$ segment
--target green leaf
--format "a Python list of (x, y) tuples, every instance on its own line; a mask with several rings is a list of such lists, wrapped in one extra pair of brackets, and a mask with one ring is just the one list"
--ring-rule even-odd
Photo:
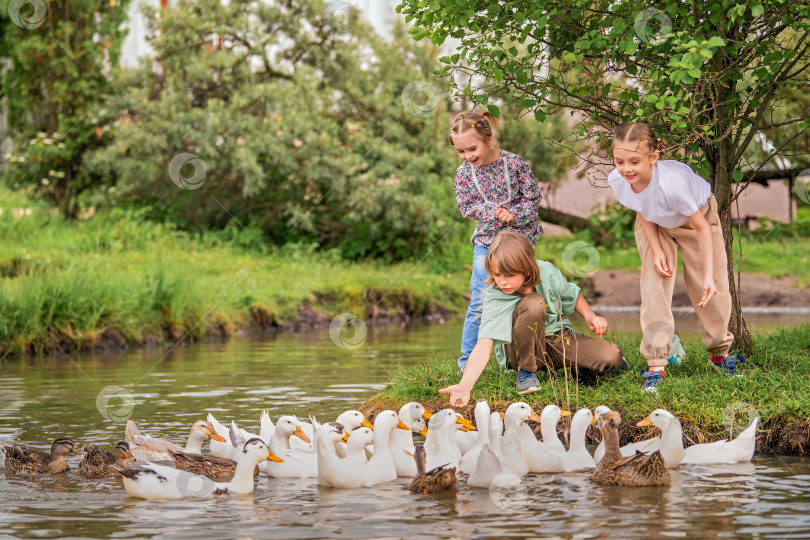
[(492, 105), (488, 105), (488, 110), (495, 118), (499, 118), (500, 116), (500, 110), (498, 106), (490, 104)]
[(743, 172), (739, 170), (735, 170), (732, 175), (734, 181), (738, 182), (742, 181), (743, 177)]
[(537, 110), (534, 112), (535, 120), (542, 123), (546, 120), (546, 113), (540, 110)]
[(764, 12), (764, 8), (761, 4), (757, 4), (751, 7), (752, 16), (757, 17), (761, 16)]

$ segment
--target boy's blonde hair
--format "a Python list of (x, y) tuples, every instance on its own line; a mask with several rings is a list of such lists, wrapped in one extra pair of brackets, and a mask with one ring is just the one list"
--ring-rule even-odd
[(540, 273), (533, 246), (524, 236), (513, 230), (504, 229), (495, 236), (490, 245), (485, 261), (486, 270), (490, 277), (485, 282), (486, 284), (498, 288), (492, 276), (495, 269), (505, 275), (513, 275), (520, 274), (524, 276), (523, 287), (535, 287), (540, 281)]

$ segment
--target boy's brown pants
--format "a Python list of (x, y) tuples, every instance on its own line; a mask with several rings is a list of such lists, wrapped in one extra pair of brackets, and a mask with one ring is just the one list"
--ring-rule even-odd
[(671, 354), (671, 343), (674, 330), (674, 321), (671, 306), (677, 268), (677, 253), (680, 248), (684, 269), (684, 277), (690, 300), (704, 329), (703, 343), (707, 351), (720, 357), (726, 356), (734, 336), (728, 331), (731, 309), (731, 300), (728, 283), (727, 257), (717, 209), (716, 198), (712, 195), (700, 211), (710, 225), (712, 237), (713, 261), (712, 273), (718, 292), (704, 307), (697, 307), (702, 298), (703, 264), (697, 240), (697, 233), (688, 223), (676, 228), (665, 228), (658, 226), (658, 238), (666, 258), (668, 268), (674, 272), (672, 277), (660, 276), (654, 266), (654, 255), (640, 222), (636, 219), (635, 236), (642, 264), (640, 277), (641, 295), (640, 321), (642, 330), (641, 353), (651, 367), (665, 366)]
[(518, 303), (513, 313), (512, 342), (504, 346), (509, 366), (516, 371), (518, 368), (533, 372), (539, 369), (557, 369), (565, 367), (580, 377), (589, 378), (616, 370), (625, 366), (623, 354), (619, 346), (608, 341), (564, 329), (562, 338), (559, 333), (549, 335), (545, 335), (546, 310), (544, 297), (538, 293), (532, 293), (523, 297)]

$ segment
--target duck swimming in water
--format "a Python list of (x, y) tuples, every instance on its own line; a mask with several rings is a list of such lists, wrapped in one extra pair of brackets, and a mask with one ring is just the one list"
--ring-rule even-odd
[(660, 452), (656, 451), (649, 455), (639, 452), (630, 457), (623, 457), (620, 450), (618, 431), (621, 420), (619, 413), (615, 411), (611, 411), (602, 415), (598, 423), (605, 445), (605, 455), (596, 468), (592, 476), (592, 481), (597, 484), (608, 485), (633, 486), (664, 486), (671, 484), (671, 478)]

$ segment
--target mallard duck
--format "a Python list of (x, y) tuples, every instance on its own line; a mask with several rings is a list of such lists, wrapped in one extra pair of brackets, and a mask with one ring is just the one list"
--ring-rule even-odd
[(345, 428), (337, 423), (329, 423), (321, 425), (316, 432), (315, 441), (318, 466), (318, 481), (320, 485), (342, 488), (367, 487), (396, 480), (396, 469), (388, 443), (392, 431), (397, 428), (407, 430), (411, 429), (401, 422), (395, 411), (383, 411), (375, 417), (373, 435), (374, 453), (367, 463), (347, 467), (346, 459), (339, 458), (335, 450), (335, 444), (345, 437)]
[(414, 457), (417, 473), (408, 487), (409, 492), (416, 494), (432, 494), (450, 491), (456, 491), (457, 487), (456, 469), (447, 465), (439, 466), (429, 471), (425, 472), (426, 456), (424, 446), (419, 445), (414, 447)]
[(134, 458), (129, 455), (129, 444), (125, 441), (121, 441), (116, 446), (114, 453), (101, 450), (98, 447), (90, 445), (85, 445), (82, 450), (85, 455), (78, 465), (79, 473), (83, 476), (90, 478), (96, 478), (119, 477), (120, 473), (111, 466), (116, 465), (121, 469), (125, 469), (129, 468), (128, 461), (134, 461)]
[(172, 459), (170, 452), (183, 452), (200, 454), (204, 440), (209, 437), (215, 440), (224, 441), (223, 437), (218, 434), (210, 422), (203, 420), (196, 421), (190, 431), (185, 447), (180, 446), (165, 439), (155, 438), (140, 433), (133, 420), (127, 420), (125, 435), (126, 440), (130, 446), (130, 455), (139, 460), (147, 460), (168, 461)]
[(585, 469), (590, 469), (596, 466), (594, 459), (588, 451), (586, 445), (586, 436), (588, 428), (595, 420), (594, 415), (590, 409), (586, 408), (582, 408), (574, 415), (571, 423), (570, 440), (569, 448), (563, 459), (565, 472), (570, 472)]
[(14, 473), (48, 473), (57, 474), (71, 470), (64, 457), (69, 453), (81, 451), (71, 438), (59, 438), (53, 442), (50, 452), (40, 451), (17, 445), (3, 447), (5, 455), (5, 466), (7, 471)]
[[(222, 458), (212, 455), (207, 455), (191, 453), (170, 451), (169, 453), (174, 461), (175, 468), (199, 475), (205, 476), (215, 481), (222, 482), (231, 480), (235, 473), (237, 466), (237, 462), (227, 458)], [(258, 475), (259, 471), (257, 468), (254, 472), (254, 476)]]
[[(624, 457), (629, 457), (635, 455), (636, 451), (646, 452), (650, 452), (661, 448), (661, 437), (657, 436), (652, 438), (641, 441), (628, 443), (620, 448), (621, 452)], [(594, 452), (594, 459), (597, 464), (603, 457), (605, 452), (604, 441), (601, 441)], [(596, 421), (605, 413), (611, 411), (608, 407), (601, 405), (595, 408)], [(665, 452), (661, 452), (666, 464), (669, 455)], [(672, 432), (671, 437), (676, 438), (681, 436)], [(677, 458), (675, 457), (669, 461), (674, 462)]]
[(215, 495), (252, 493), (254, 486), (253, 473), (258, 463), (264, 460), (280, 460), (280, 458), (272, 454), (266, 444), (257, 438), (246, 442), (240, 456), (234, 476), (230, 482), (218, 483), (204, 476), (195, 475), (186, 471), (146, 462), (143, 469), (125, 469), (115, 468), (122, 474), (124, 486), (129, 495), (150, 500), (194, 498), (203, 498)]
[(618, 412), (613, 411), (603, 414), (598, 425), (605, 443), (605, 456), (598, 464), (592, 476), (592, 481), (596, 484), (630, 486), (664, 486), (671, 484), (671, 478), (660, 452), (656, 451), (651, 454), (639, 452), (630, 457), (623, 457), (620, 450), (618, 430), (621, 420)]

